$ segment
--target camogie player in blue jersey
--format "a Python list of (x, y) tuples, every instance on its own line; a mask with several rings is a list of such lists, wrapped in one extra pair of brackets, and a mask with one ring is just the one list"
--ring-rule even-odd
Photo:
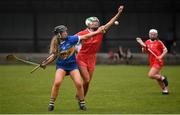
[(97, 34), (105, 32), (104, 31), (104, 26), (98, 27), (100, 28), (96, 31), (82, 36), (68, 36), (67, 29), (67, 27), (63, 25), (62, 25), (55, 27), (54, 32), (54, 34), (55, 34), (51, 41), (50, 48), (50, 55), (46, 60), (42, 62), (41, 67), (44, 68), (50, 63), (53, 62), (57, 57), (56, 64), (56, 68), (55, 79), (53, 84), (51, 93), (50, 102), (48, 106), (48, 110), (51, 111), (55, 110), (54, 109), (54, 105), (56, 98), (57, 98), (59, 89), (63, 80), (64, 76), (69, 75), (70, 75), (75, 84), (78, 93), (77, 94), (79, 98), (78, 99), (78, 103), (81, 110), (86, 110), (86, 108), (84, 98), (84, 94), (83, 85), (81, 79), (80, 73), (76, 62), (75, 51), (75, 45), (83, 39), (87, 39)]

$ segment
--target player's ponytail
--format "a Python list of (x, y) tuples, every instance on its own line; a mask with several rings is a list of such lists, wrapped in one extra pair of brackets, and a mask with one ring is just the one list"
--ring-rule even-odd
[(58, 44), (59, 44), (57, 36), (55, 36), (57, 35), (53, 36), (52, 40), (51, 40), (49, 53), (52, 54), (52, 53), (57, 54), (58, 52)]

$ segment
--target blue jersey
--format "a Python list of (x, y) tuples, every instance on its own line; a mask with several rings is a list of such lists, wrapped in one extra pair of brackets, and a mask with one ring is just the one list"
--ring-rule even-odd
[(58, 54), (58, 58), (56, 62), (56, 64), (57, 68), (61, 68), (65, 70), (71, 71), (71, 70), (79, 68), (77, 66), (75, 52), (75, 45), (80, 41), (79, 36), (68, 36), (65, 40), (60, 43), (58, 47), (59, 52)]

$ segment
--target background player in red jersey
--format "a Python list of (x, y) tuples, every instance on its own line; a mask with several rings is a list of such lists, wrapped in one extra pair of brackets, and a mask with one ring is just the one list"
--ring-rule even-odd
[[(160, 72), (164, 64), (163, 58), (167, 52), (167, 49), (161, 40), (158, 39), (158, 31), (155, 29), (151, 29), (149, 32), (149, 38), (151, 39), (146, 40), (145, 44), (141, 43), (143, 44), (139, 43), (143, 46), (142, 50), (144, 53), (148, 52), (149, 54), (149, 60), (151, 69), (150, 70), (148, 74), (149, 77), (153, 79), (156, 79), (160, 86), (162, 90), (162, 94), (169, 94), (167, 86), (168, 86), (168, 83), (167, 78), (162, 75), (161, 74)], [(141, 38), (136, 38), (139, 39)]]
[[(92, 78), (96, 61), (96, 54), (98, 51), (101, 44), (104, 33), (101, 33), (94, 36), (87, 40), (83, 40), (81, 41), (82, 45), (82, 47), (78, 54), (77, 55), (77, 61), (83, 81), (84, 95), (86, 95), (88, 90), (89, 84)], [(100, 25), (99, 19), (96, 17), (91, 17), (87, 18), (85, 23), (86, 23), (87, 28), (85, 30), (81, 31), (75, 35), (84, 35), (92, 32), (96, 30), (97, 30)], [(109, 29), (114, 23), (118, 18), (123, 10), (124, 6), (120, 6), (117, 13), (108, 23), (104, 25), (105, 27), (105, 31)]]

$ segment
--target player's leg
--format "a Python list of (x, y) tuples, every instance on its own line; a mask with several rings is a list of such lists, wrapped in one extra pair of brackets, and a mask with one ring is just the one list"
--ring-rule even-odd
[[(166, 88), (167, 85), (165, 81), (167, 81), (166, 77), (165, 77), (160, 74), (161, 68), (158, 68), (154, 66), (152, 66), (148, 74), (149, 78), (156, 79), (158, 82), (161, 88), (162, 89), (167, 91), (167, 87)], [(167, 93), (168, 93), (169, 92), (167, 92)]]
[[(151, 68), (148, 74), (149, 78), (158, 80), (159, 81), (163, 81), (161, 80), (162, 78), (160, 77), (163, 77), (159, 74), (160, 70), (154, 67), (151, 67)], [(164, 85), (164, 84), (163, 83), (163, 85)]]
[(85, 94), (85, 97), (88, 91), (89, 87), (89, 86), (93, 73), (93, 71), (89, 71), (87, 67), (83, 66), (79, 66), (79, 71), (80, 69), (81, 76), (83, 80), (84, 96)]
[(83, 81), (85, 82), (84, 83), (83, 86), (87, 86), (83, 89), (85, 89), (84, 93), (85, 91), (85, 96), (86, 96), (89, 89), (90, 83), (92, 79), (93, 75), (96, 62), (96, 56), (94, 55), (91, 56), (90, 55), (87, 61), (87, 66), (86, 70), (87, 74), (83, 74), (87, 77), (83, 77), (87, 79)]
[[(90, 76), (88, 70), (86, 61), (88, 60), (86, 59), (87, 60), (79, 58), (78, 60), (77, 58), (77, 62), (81, 76), (83, 80), (83, 85), (84, 93), (84, 97), (86, 95), (88, 88), (88, 84), (90, 80)], [(76, 96), (77, 100), (79, 98), (76, 92)]]
[(162, 82), (166, 85), (164, 86), (168, 86), (168, 82), (166, 77), (161, 75), (160, 72), (163, 66), (163, 65), (159, 63), (155, 63), (153, 64), (151, 69), (153, 70), (149, 72), (148, 76), (151, 78), (158, 79), (156, 80), (164, 81)]
[(96, 56), (92, 55), (93, 56), (88, 56), (88, 58), (83, 59), (79, 58), (77, 61), (81, 75), (81, 76), (83, 80), (84, 95), (86, 96), (89, 88), (90, 81), (91, 81), (94, 70), (94, 68), (96, 60)]
[(49, 111), (53, 111), (54, 109), (54, 105), (56, 98), (57, 98), (60, 86), (66, 73), (67, 72), (62, 69), (57, 69), (56, 71), (55, 78), (52, 88), (51, 94), (50, 101), (48, 108)]
[(80, 73), (78, 69), (75, 69), (71, 71), (70, 74), (73, 81), (75, 85), (77, 90), (78, 102), (79, 106), (81, 110), (86, 110), (85, 102), (84, 98), (84, 94), (83, 83), (82, 84)]
[(94, 71), (94, 67), (88, 67), (89, 76), (90, 78), (88, 86), (86, 93), (87, 94), (90, 84), (91, 81), (93, 76)]
[(161, 81), (165, 78), (159, 74), (160, 70), (161, 69), (155, 68), (157, 67), (152, 66), (148, 74), (149, 78), (159, 80)]
[[(157, 80), (158, 84), (160, 85), (162, 90), (162, 94), (169, 94), (168, 87), (167, 88), (166, 83), (163, 82), (166, 80), (168, 83), (166, 76), (165, 78), (163, 81)], [(161, 72), (160, 70), (158, 74), (162, 76)]]

